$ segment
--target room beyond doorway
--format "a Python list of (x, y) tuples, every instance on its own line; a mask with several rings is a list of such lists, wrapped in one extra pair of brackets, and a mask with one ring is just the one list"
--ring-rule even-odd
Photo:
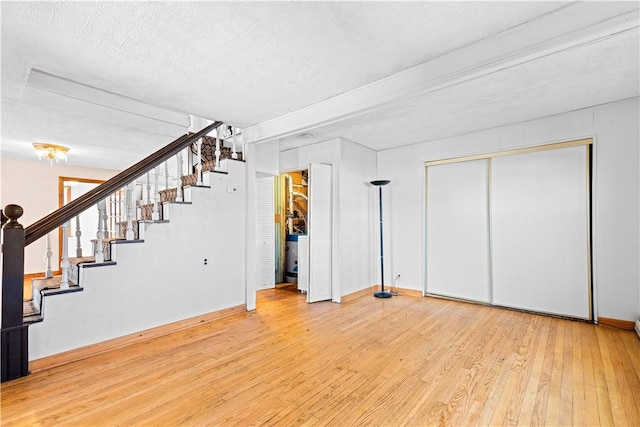
[(274, 204), (276, 223), (275, 237), (276, 283), (298, 283), (298, 241), (300, 237), (307, 236), (308, 228), (308, 170), (299, 170), (281, 174), (275, 179)]

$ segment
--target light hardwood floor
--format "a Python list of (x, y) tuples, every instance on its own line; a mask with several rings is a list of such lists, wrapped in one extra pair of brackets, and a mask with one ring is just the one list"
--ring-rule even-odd
[(402, 296), (384, 300), (366, 296), (341, 305), (330, 303), (305, 304), (304, 296), (281, 290), (259, 291), (257, 311), (231, 316), (146, 342), (142, 342), (2, 384), (2, 426), (63, 425), (243, 425), (415, 425), (603, 425), (640, 426), (640, 341), (634, 332), (448, 300)]

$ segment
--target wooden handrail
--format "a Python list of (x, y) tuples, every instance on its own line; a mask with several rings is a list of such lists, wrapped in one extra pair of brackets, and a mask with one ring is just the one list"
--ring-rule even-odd
[(55, 211), (32, 224), (25, 229), (25, 247), (37, 240), (91, 207), (107, 197), (118, 189), (126, 185), (176, 154), (186, 146), (220, 126), (223, 122), (215, 121), (215, 122), (196, 133), (183, 135), (169, 144), (100, 185)]

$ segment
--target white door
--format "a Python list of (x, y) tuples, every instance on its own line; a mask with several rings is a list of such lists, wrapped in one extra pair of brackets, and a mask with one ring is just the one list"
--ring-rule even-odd
[(588, 146), (573, 147), (495, 158), (492, 165), (492, 186), (493, 290), (494, 304), (586, 319), (591, 318), (589, 284), (589, 243)]
[(489, 213), (488, 202), (489, 180), (489, 159), (477, 160), (431, 166), (427, 169), (427, 205), (426, 209), (427, 235), (426, 271), (427, 275), (426, 288), (427, 293), (484, 302), (491, 302), (491, 286), (489, 252)]
[(590, 272), (590, 242), (589, 145), (565, 146), (557, 147), (552, 146), (531, 152), (527, 150), (481, 159), (466, 159), (457, 163), (432, 164), (427, 166), (426, 248), (426, 292), (430, 293), (490, 303), (496, 305), (584, 319), (592, 319)]
[(256, 217), (256, 289), (267, 289), (275, 287), (275, 247), (274, 240), (275, 236), (274, 231), (274, 177), (256, 178), (257, 209)]
[(331, 255), (332, 237), (331, 239), (332, 225), (332, 166), (323, 164), (311, 164), (309, 171), (309, 207), (308, 212), (309, 222), (308, 226), (309, 244), (309, 290), (307, 294), (307, 302), (313, 302), (332, 299), (331, 290), (332, 286), (331, 279), (332, 270)]
[(308, 236), (304, 235), (298, 236), (298, 290), (305, 292), (309, 292), (309, 241)]

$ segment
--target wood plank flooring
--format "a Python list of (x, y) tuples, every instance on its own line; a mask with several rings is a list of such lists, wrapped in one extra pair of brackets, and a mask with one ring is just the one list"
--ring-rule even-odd
[(303, 295), (276, 289), (258, 292), (258, 311), (227, 317), (146, 342), (142, 342), (2, 384), (0, 424), (4, 426), (66, 425), (88, 426), (133, 425), (334, 425), (412, 425), (603, 425), (640, 426), (640, 340), (634, 332), (448, 300), (402, 296), (389, 299), (361, 298), (340, 305), (326, 302), (307, 304)]

